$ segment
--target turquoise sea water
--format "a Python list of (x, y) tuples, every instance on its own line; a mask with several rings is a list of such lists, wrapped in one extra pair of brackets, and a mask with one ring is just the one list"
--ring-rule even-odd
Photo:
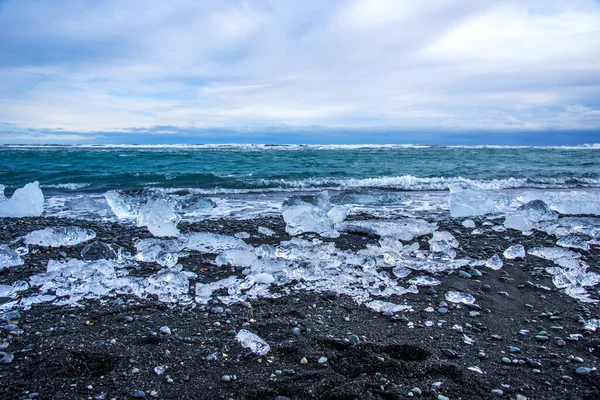
[(600, 147), (542, 148), (436, 147), (414, 146), (310, 146), (200, 145), (189, 146), (0, 146), (0, 183), (6, 186), (7, 195), (15, 188), (32, 181), (38, 180), (45, 193), (100, 193), (114, 189), (167, 188), (192, 188), (210, 193), (310, 190), (356, 188), (379, 188), (405, 190), (446, 190), (449, 183), (467, 181), (486, 189), (529, 188), (600, 188)]

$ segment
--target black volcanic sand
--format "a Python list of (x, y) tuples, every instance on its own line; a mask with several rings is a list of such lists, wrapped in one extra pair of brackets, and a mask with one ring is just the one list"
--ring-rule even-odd
[[(439, 394), (452, 399), (506, 398), (555, 399), (600, 399), (600, 372), (595, 370), (584, 376), (576, 374), (577, 367), (597, 368), (600, 363), (600, 333), (583, 331), (580, 319), (599, 318), (598, 305), (578, 302), (555, 289), (548, 275), (542, 270), (552, 262), (528, 255), (525, 260), (505, 261), (503, 268), (497, 271), (482, 267), (483, 277), (467, 279), (455, 273), (438, 276), (443, 285), (389, 300), (413, 305), (415, 311), (384, 316), (335, 293), (298, 292), (276, 299), (265, 299), (227, 306), (221, 304), (172, 306), (152, 300), (122, 296), (85, 302), (80, 309), (38, 304), (0, 331), (0, 342), (9, 343), (4, 352), (15, 354), (12, 363), (0, 365), (0, 398), (77, 399), (129, 399), (135, 395), (162, 399), (395, 399), (414, 398), (437, 399)], [(5, 219), (1, 221), (0, 243), (10, 243), (30, 231), (50, 226), (84, 226), (96, 230), (98, 240), (119, 245), (127, 252), (134, 252), (134, 239), (151, 236), (145, 229), (121, 224), (50, 218)], [(487, 258), (518, 242), (527, 248), (555, 245), (555, 238), (538, 231), (528, 238), (515, 231), (499, 233), (487, 229), (486, 234), (474, 236), (457, 221), (438, 222), (440, 229), (450, 230), (461, 244), (457, 257)], [(254, 245), (289, 240), (280, 217), (242, 221), (221, 220), (179, 225), (183, 232), (208, 231), (229, 234), (244, 231), (254, 236), (245, 241)], [(9, 284), (45, 270), (48, 259), (79, 258), (84, 244), (71, 247), (53, 248), (32, 247), (24, 265), (0, 271), (0, 284)], [(232, 268), (218, 268), (207, 262), (216, 255), (193, 253), (180, 261), (186, 269), (197, 273), (202, 281), (214, 281), (240, 272)], [(256, 333), (272, 346), (267, 356), (258, 356), (241, 347), (234, 336), (242, 327)], [(479, 307), (449, 306), (447, 312), (437, 311), (447, 289), (473, 293)], [(378, 241), (377, 237), (345, 233), (334, 241), (341, 249), (357, 249)], [(599, 273), (600, 248), (581, 253), (591, 270)], [(131, 275), (149, 275), (160, 269), (156, 264), (142, 263)], [(277, 236), (268, 237), (257, 235), (258, 225), (277, 231)], [(451, 328), (456, 324), (463, 326), (465, 334), (476, 342), (466, 345), (462, 333)], [(548, 341), (535, 339), (540, 331), (547, 331)], [(468, 366), (478, 366), (485, 374), (468, 371)], [(160, 376), (153, 369), (159, 365), (167, 368)], [(421, 248), (427, 248), (427, 237), (421, 237)], [(510, 353), (510, 346), (519, 347), (520, 353)], [(166, 325), (172, 334), (159, 331)], [(570, 334), (582, 334), (575, 341)], [(435, 312), (423, 311), (432, 306)], [(319, 364), (321, 356), (328, 360)]]

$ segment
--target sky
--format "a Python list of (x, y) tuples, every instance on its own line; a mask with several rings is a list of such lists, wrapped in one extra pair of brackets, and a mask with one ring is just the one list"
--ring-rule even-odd
[(0, 0), (0, 143), (415, 143), (438, 144), (565, 144), (600, 143), (600, 0), (444, 0), (432, 1), (394, 0), (253, 0), (170, 0)]

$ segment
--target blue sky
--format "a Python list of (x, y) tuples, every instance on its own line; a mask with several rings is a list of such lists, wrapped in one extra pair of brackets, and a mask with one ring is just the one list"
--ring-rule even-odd
[(226, 142), (317, 143), (555, 144), (600, 143), (600, 2), (596, 0), (445, 0), (425, 2), (394, 0), (300, 1), (288, 0), (222, 1), (96, 0), (0, 0), (0, 143), (218, 143)]

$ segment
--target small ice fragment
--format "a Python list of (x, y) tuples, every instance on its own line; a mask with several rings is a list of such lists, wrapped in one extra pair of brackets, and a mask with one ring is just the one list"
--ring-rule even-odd
[(403, 278), (407, 276), (411, 273), (411, 270), (405, 267), (401, 266), (397, 266), (392, 270), (392, 274), (393, 274), (398, 278)]
[(524, 246), (519, 244), (517, 245), (513, 245), (508, 248), (503, 252), (503, 256), (507, 259), (513, 260), (516, 259), (524, 259), (526, 255)]
[(180, 233), (176, 226), (181, 219), (180, 215), (176, 213), (173, 205), (165, 199), (159, 199), (155, 200), (150, 200), (144, 205), (140, 207), (137, 218), (137, 226), (146, 226), (153, 235), (162, 237), (167, 236), (176, 236)]
[(115, 215), (120, 219), (128, 219), (137, 218), (140, 206), (140, 201), (129, 195), (120, 192), (118, 191), (112, 190), (105, 193), (105, 198), (108, 204)]
[(153, 275), (148, 278), (148, 285), (146, 289), (146, 293), (156, 295), (161, 302), (174, 302), (178, 299), (188, 294), (189, 288), (189, 280), (185, 273), (171, 270), (164, 269)]
[(250, 267), (259, 261), (255, 253), (247, 250), (236, 249), (224, 250), (220, 255), (216, 257), (215, 262), (219, 266), (227, 265), (229, 266), (233, 266), (241, 268), (245, 268)]
[(241, 345), (245, 348), (249, 348), (255, 354), (263, 356), (267, 354), (270, 350), (270, 346), (261, 338), (255, 334), (247, 330), (241, 329), (236, 336), (236, 338)]
[(475, 228), (475, 226), (476, 226), (474, 221), (470, 219), (467, 219), (462, 222), (462, 226), (466, 228)]
[(9, 267), (23, 265), (24, 261), (19, 255), (19, 253), (5, 245), (0, 245), (0, 271), (4, 269)]
[(600, 329), (600, 320), (598, 319), (590, 319), (586, 321), (583, 328), (585, 330), (596, 332), (599, 327)]
[(373, 300), (373, 301), (365, 303), (365, 306), (377, 312), (389, 312), (394, 313), (399, 312), (408, 311), (412, 310), (412, 306), (408, 305), (400, 305), (380, 300)]
[(556, 260), (562, 258), (569, 258), (578, 259), (582, 256), (580, 254), (563, 248), (555, 247), (536, 247), (527, 251), (528, 254), (531, 255), (550, 260)]
[(0, 184), (0, 217), (20, 217), (41, 216), (44, 208), (44, 197), (37, 181), (27, 184), (23, 187), (16, 190), (10, 199), (7, 199), (4, 195), (4, 186)]
[(580, 249), (585, 251), (589, 251), (590, 247), (588, 243), (579, 237), (574, 235), (568, 235), (564, 236), (557, 240), (556, 244), (559, 246), (569, 248)]
[(445, 299), (453, 303), (471, 304), (475, 304), (475, 299), (472, 295), (465, 293), (457, 291), (448, 291), (445, 295)]
[(354, 221), (345, 223), (340, 225), (340, 229), (349, 232), (357, 232), (377, 235), (383, 238), (389, 238), (398, 240), (409, 241), (417, 237), (433, 233), (437, 228), (437, 224), (428, 222), (422, 219), (408, 218), (385, 221)]
[(255, 275), (254, 274), (254, 279), (257, 284), (271, 284), (275, 280), (273, 276), (271, 274), (267, 273), (260, 273)]
[(467, 369), (470, 371), (480, 374), (485, 374), (485, 373), (480, 367), (476, 366), (469, 366)]
[(247, 232), (238, 232), (234, 234), (234, 237), (241, 239), (246, 239), (250, 238), (250, 234)]
[(276, 232), (268, 228), (261, 226), (259, 226), (257, 230), (258, 230), (258, 234), (259, 233), (266, 236), (272, 236), (276, 234)]
[(423, 287), (436, 286), (441, 284), (441, 282), (440, 281), (434, 278), (426, 276), (417, 276), (413, 278), (412, 278), (408, 281), (410, 284), (414, 284), (418, 286), (425, 286)]
[(473, 345), (474, 341), (475, 343), (474, 339), (473, 339), (469, 337), (465, 334), (463, 334), (463, 339), (465, 344), (469, 345)]
[(507, 229), (512, 229), (520, 231), (527, 231), (532, 230), (533, 226), (530, 221), (521, 215), (515, 214), (513, 215), (507, 216), (503, 224)]
[(432, 252), (446, 252), (451, 249), (459, 247), (459, 242), (450, 232), (446, 231), (435, 231), (433, 235), (432, 239), (429, 240), (430, 248)]
[(473, 235), (480, 235), (484, 233), (485, 232), (484, 229), (480, 228), (478, 228), (474, 229), (471, 233)]
[(500, 257), (496, 254), (494, 254), (494, 255), (485, 261), (484, 265), (489, 268), (494, 270), (498, 270), (502, 268), (503, 264), (503, 263)]
[(34, 231), (28, 234), (24, 237), (25, 243), (29, 245), (36, 245), (48, 247), (52, 247), (71, 246), (88, 241), (95, 238), (96, 234), (93, 230), (79, 227), (54, 227)]
[(154, 372), (158, 375), (162, 375), (165, 371), (166, 373), (167, 367), (165, 366), (160, 365), (162, 366), (157, 366), (154, 368)]
[(198, 232), (187, 235), (184, 239), (184, 248), (190, 250), (195, 250), (206, 253), (217, 253), (231, 249), (250, 249), (251, 247), (242, 240), (231, 236), (224, 235), (205, 232)]

